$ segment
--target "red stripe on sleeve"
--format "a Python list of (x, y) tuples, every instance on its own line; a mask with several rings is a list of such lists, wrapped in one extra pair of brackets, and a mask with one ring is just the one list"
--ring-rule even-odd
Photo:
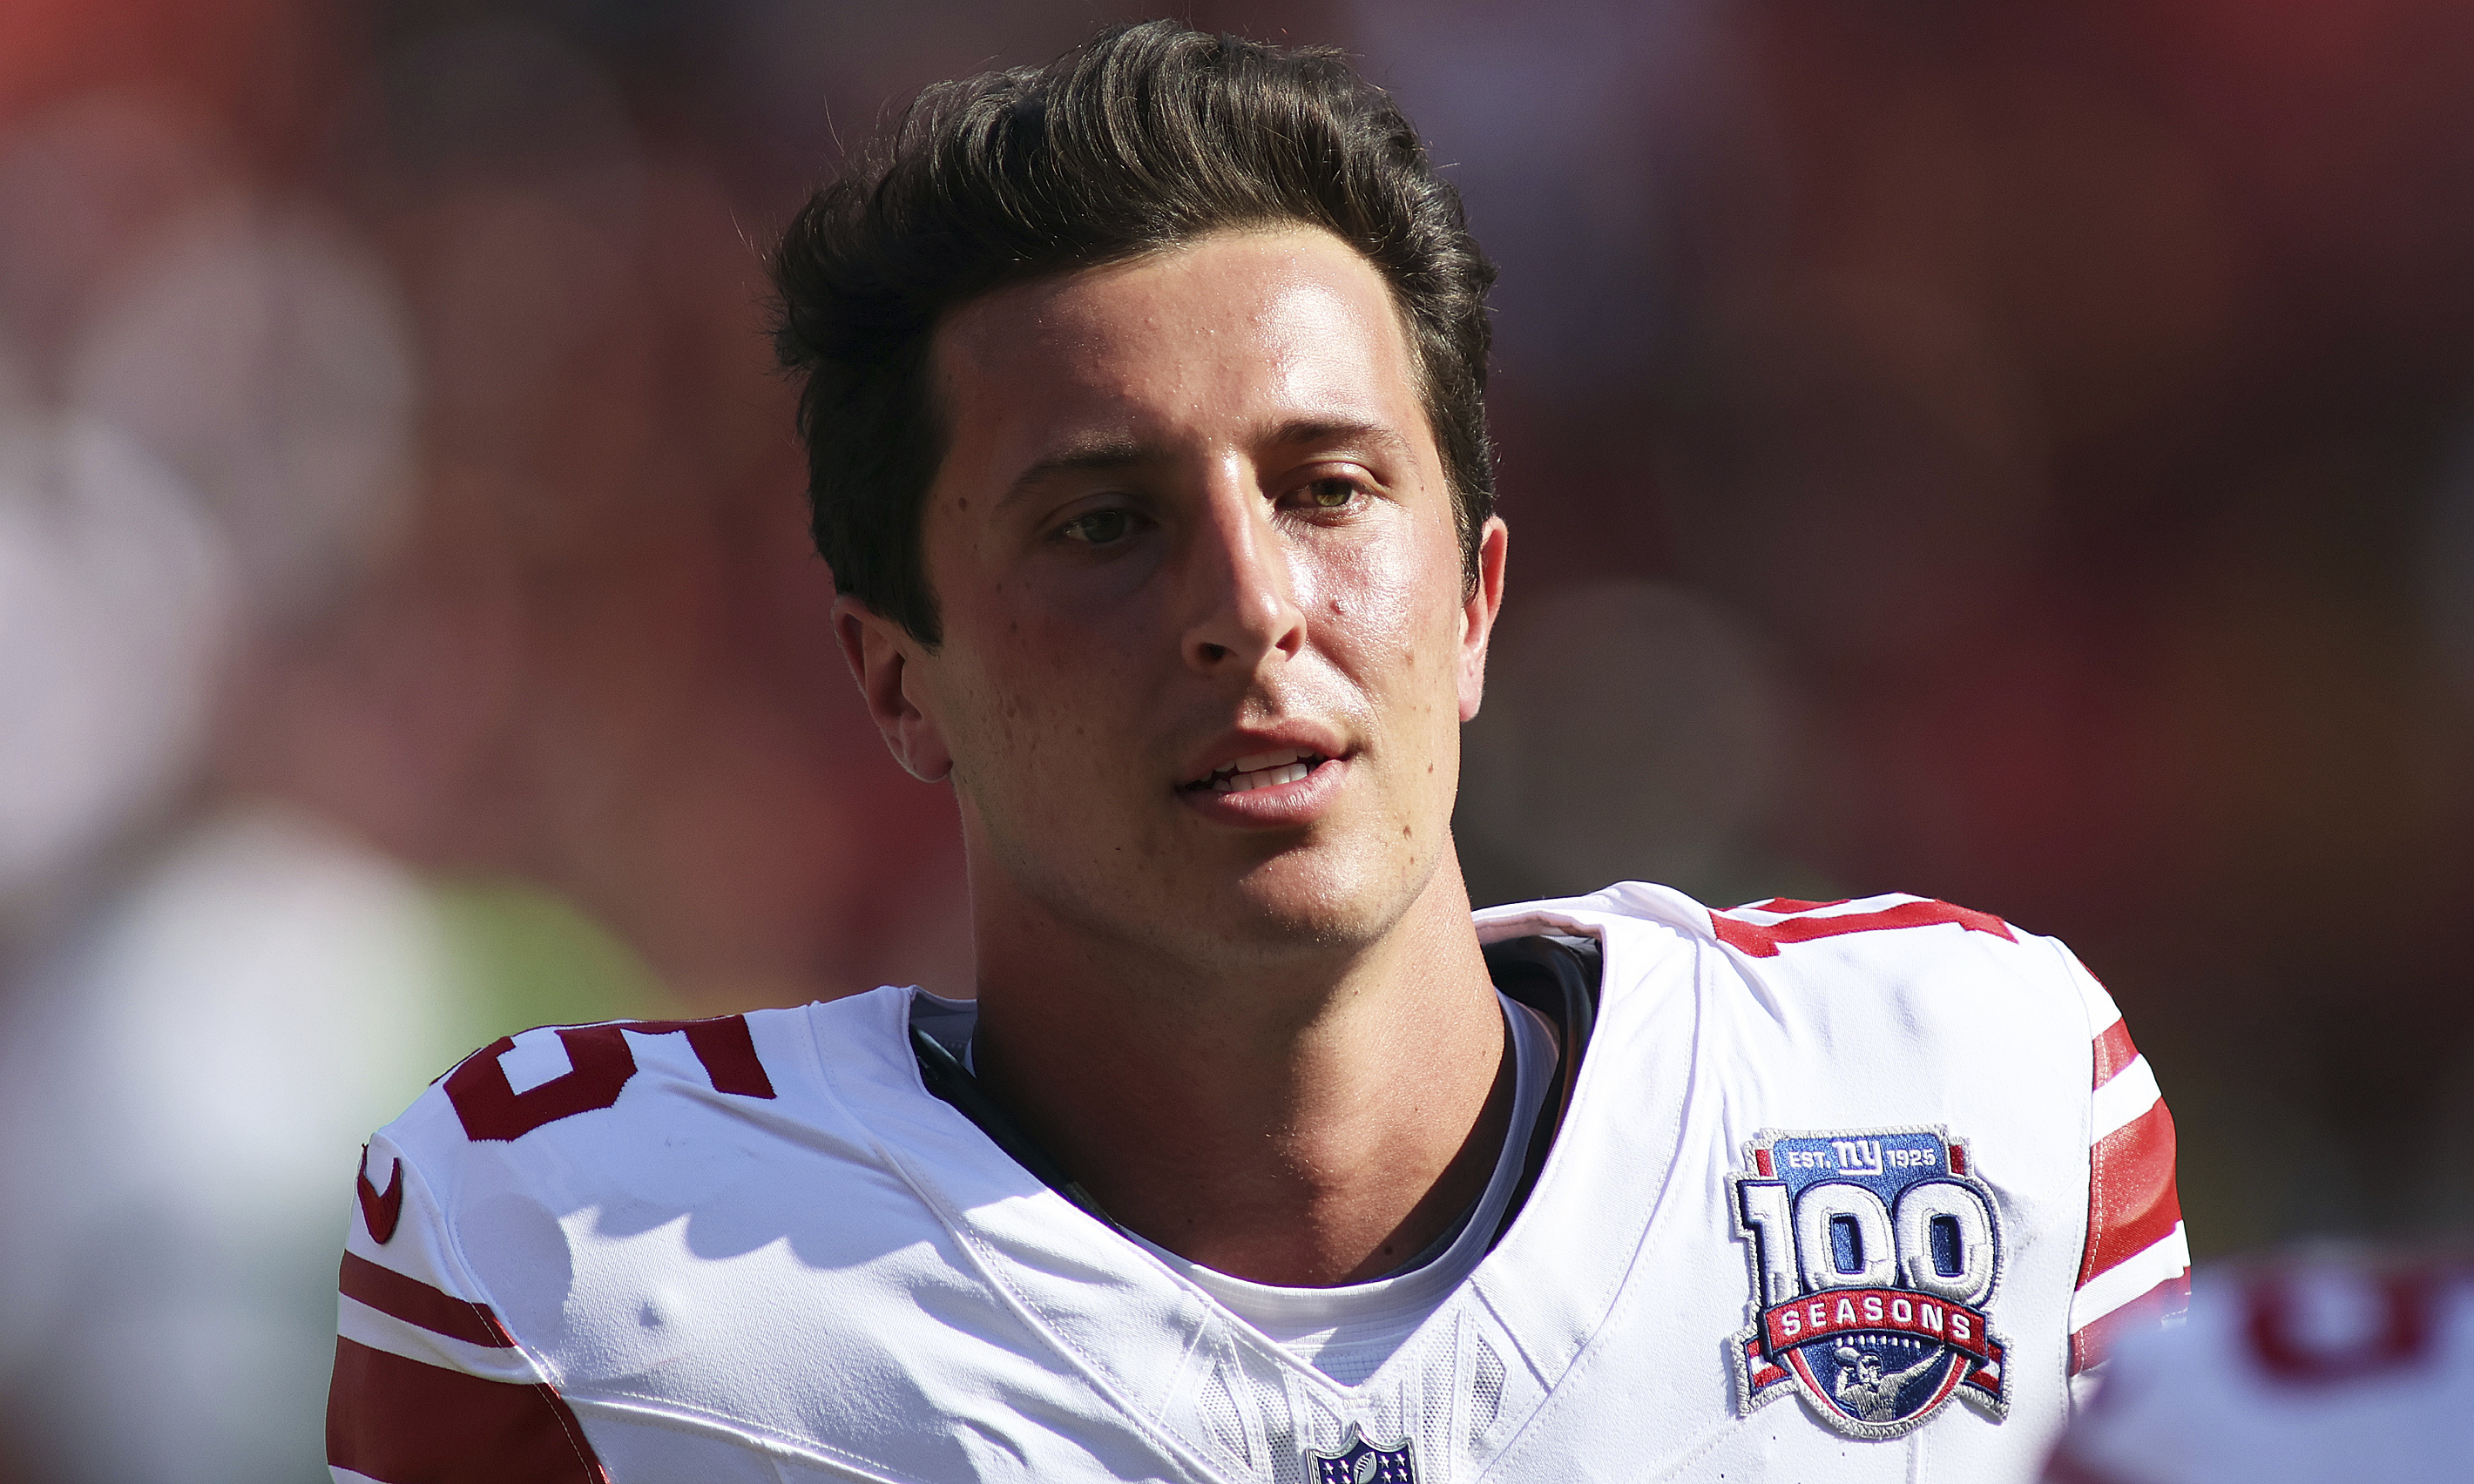
[(2070, 1374), (2076, 1375), (2103, 1362), (2126, 1333), (2159, 1327), (2168, 1317), (2188, 1309), (2191, 1284), (2188, 1271), (2161, 1281), (2148, 1292), (2072, 1333)]
[(2092, 1146), (2088, 1239), (2078, 1281), (2081, 1284), (2169, 1234), (2180, 1218), (2174, 1170), (2175, 1137), (2171, 1115), (2160, 1098), (2147, 1112)]
[(514, 1342), (487, 1305), (460, 1299), (412, 1278), (347, 1252), (342, 1260), (338, 1285), (343, 1295), (410, 1324), (451, 1338), (493, 1348), (512, 1348)]
[(498, 1382), (409, 1359), (339, 1337), (327, 1414), (327, 1462), (389, 1484), (608, 1484), (608, 1478), (570, 1409), (549, 1385)]
[(1719, 940), (1755, 957), (1777, 956), (1782, 945), (1871, 931), (1952, 923), (2016, 943), (2015, 935), (2003, 921), (1995, 916), (1937, 900), (1912, 900), (1871, 912), (1822, 917), (1792, 917), (1772, 924), (1757, 924), (1711, 910), (1712, 932)]
[(2127, 1030), (2126, 1021), (2118, 1018), (2094, 1040), (2094, 1058), (2093, 1088), (2101, 1088), (2139, 1055)]

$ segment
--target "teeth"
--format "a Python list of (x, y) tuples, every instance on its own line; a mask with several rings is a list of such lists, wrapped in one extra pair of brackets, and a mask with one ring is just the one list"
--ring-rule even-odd
[(1322, 759), (1315, 754), (1293, 752), (1269, 755), (1289, 759), (1273, 765), (1246, 768), (1245, 764), (1256, 762), (1254, 758), (1241, 759), (1236, 771), (1228, 775), (1215, 775), (1210, 780), (1210, 788), (1219, 793), (1241, 792), (1300, 780), (1309, 776)]
[(1256, 772), (1293, 762), (1308, 754), (1304, 750), (1294, 748), (1240, 757), (1229, 766), (1235, 773), (1242, 774)]

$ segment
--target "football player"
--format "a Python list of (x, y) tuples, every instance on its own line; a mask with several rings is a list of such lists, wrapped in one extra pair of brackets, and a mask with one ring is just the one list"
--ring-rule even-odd
[(1461, 723), (1475, 713), (1507, 564), (1482, 416), (1490, 268), (1402, 115), (1328, 50), (1279, 51), (1157, 22), (1109, 33), (1054, 63), (932, 87), (854, 172), (809, 203), (778, 250), (781, 356), (801, 377), (816, 538), (840, 591), (832, 621), (869, 708), (901, 765), (954, 791), (968, 859), (978, 993), (962, 1001), (901, 988), (721, 1019), (543, 1028), (483, 1047), (369, 1144), (348, 1252), (328, 1447), (338, 1479), (1384, 1480), (1666, 1478), (2028, 1479), (2113, 1332), (2176, 1302), (2186, 1274), (2168, 1115), (2107, 995), (2061, 946), (1982, 913), (1904, 896), (1713, 909), (1642, 883), (1472, 914), (1449, 835)]
[(2347, 1484), (2356, 1480), (2463, 1478), (2474, 1467), (2465, 1420), (2474, 1412), (2474, 1263), (2461, 1255), (2329, 1249), (2278, 1256), (2236, 1270), (2201, 1274), (2185, 1326), (2129, 1337), (2095, 1402), (2081, 1413), (2047, 1468), (2046, 1484)]

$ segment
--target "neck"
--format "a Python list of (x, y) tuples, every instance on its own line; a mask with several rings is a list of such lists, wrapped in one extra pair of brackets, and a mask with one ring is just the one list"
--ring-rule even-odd
[(1513, 1078), (1500, 1012), (1481, 956), (1457, 866), (1446, 859), (1408, 912), (1377, 940), (1346, 949), (1250, 960), (1232, 971), (1229, 954), (1178, 954), (1098, 937), (974, 883), (981, 1010), (974, 1055), (982, 1083), (1121, 1224), (1203, 1266), (1258, 1282), (1312, 1287), (1365, 1281), (1393, 1269), (1430, 1243), (1483, 1192), (1510, 1120)]

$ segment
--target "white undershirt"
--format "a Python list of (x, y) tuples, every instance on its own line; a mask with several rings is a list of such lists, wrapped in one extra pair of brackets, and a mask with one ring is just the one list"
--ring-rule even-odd
[(1557, 1062), (1553, 1037), (1542, 1017), (1498, 993), (1513, 1042), (1516, 1080), (1512, 1118), (1490, 1183), (1448, 1246), (1432, 1259), (1383, 1280), (1334, 1287), (1284, 1287), (1252, 1282), (1205, 1268), (1134, 1234), (1138, 1242), (1263, 1334), (1342, 1385), (1357, 1385), (1378, 1369), (1466, 1278), (1491, 1249), (1513, 1192), (1520, 1181), (1536, 1114)]

